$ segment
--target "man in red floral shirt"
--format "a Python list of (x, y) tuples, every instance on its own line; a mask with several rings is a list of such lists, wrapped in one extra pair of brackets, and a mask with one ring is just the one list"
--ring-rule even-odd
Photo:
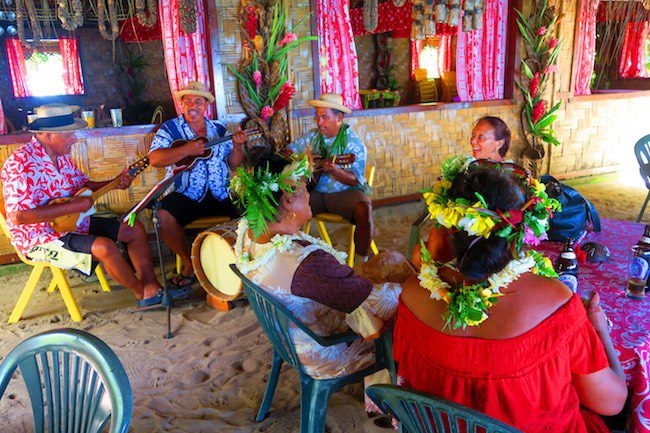
[[(141, 223), (137, 222), (134, 227), (130, 227), (113, 218), (84, 217), (75, 233), (58, 233), (51, 227), (50, 222), (60, 216), (88, 211), (94, 203), (90, 196), (82, 196), (62, 204), (49, 204), (55, 198), (70, 197), (83, 187), (96, 191), (110, 181), (96, 182), (90, 181), (86, 175), (77, 168), (70, 157), (71, 147), (77, 141), (74, 130), (85, 126), (85, 121), (73, 118), (74, 107), (60, 104), (50, 104), (37, 109), (37, 119), (30, 126), (35, 134), (30, 142), (16, 151), (7, 159), (2, 170), (2, 179), (6, 218), (12, 237), (12, 243), (21, 253), (33, 260), (47, 261), (66, 269), (76, 269), (89, 275), (91, 271), (93, 258), (101, 262), (110, 276), (121, 285), (133, 291), (141, 306), (155, 305), (161, 301), (161, 287), (155, 275), (151, 253), (147, 243), (146, 233)], [(129, 187), (133, 179), (125, 169), (119, 176), (119, 189), (125, 189)], [(116, 241), (125, 242), (135, 273), (116, 245)]]

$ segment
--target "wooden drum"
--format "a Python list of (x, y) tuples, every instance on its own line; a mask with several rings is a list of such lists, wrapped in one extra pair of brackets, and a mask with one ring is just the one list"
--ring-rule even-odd
[(195, 273), (200, 284), (207, 293), (206, 303), (217, 310), (228, 311), (233, 307), (231, 302), (238, 297), (242, 290), (242, 282), (232, 271), (229, 266), (235, 262), (234, 246), (236, 239), (236, 234), (233, 228), (220, 225), (199, 234), (193, 242), (191, 250), (191, 260)]

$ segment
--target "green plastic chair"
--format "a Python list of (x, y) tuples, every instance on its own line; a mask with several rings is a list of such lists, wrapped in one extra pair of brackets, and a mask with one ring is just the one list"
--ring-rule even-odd
[(646, 209), (648, 202), (650, 199), (650, 134), (643, 137), (635, 144), (634, 149), (639, 166), (640, 173), (645, 183), (648, 190), (649, 190), (636, 221), (636, 222), (640, 222)]
[(250, 304), (273, 346), (274, 356), (267, 387), (255, 421), (260, 422), (268, 416), (282, 365), (284, 361), (299, 372), (301, 387), (301, 400), (300, 433), (324, 433), (328, 398), (331, 394), (349, 384), (361, 381), (367, 375), (388, 368), (393, 382), (396, 380), (395, 365), (390, 354), (392, 353), (392, 331), (385, 332), (382, 338), (376, 340), (376, 364), (347, 376), (321, 380), (309, 376), (301, 363), (289, 334), (290, 324), (302, 330), (323, 347), (352, 341), (361, 337), (352, 331), (330, 336), (321, 336), (315, 333), (299, 320), (281, 303), (242, 274), (234, 264), (230, 266), (241, 279)]
[(401, 423), (401, 431), (411, 433), (474, 433), (478, 432), (493, 433), (522, 433), (521, 431), (477, 411), (439, 397), (409, 389), (390, 385), (374, 385), (365, 390), (367, 394), (383, 412), (391, 415)]
[(115, 354), (103, 341), (88, 333), (73, 329), (61, 329), (38, 334), (22, 342), (10, 352), (0, 366), (0, 400), (14, 372), (19, 368), (30, 397), (34, 418), (35, 432), (45, 432), (46, 423), (48, 433), (100, 433), (110, 418), (110, 433), (126, 433), (129, 427), (133, 403), (131, 386), (123, 366)]

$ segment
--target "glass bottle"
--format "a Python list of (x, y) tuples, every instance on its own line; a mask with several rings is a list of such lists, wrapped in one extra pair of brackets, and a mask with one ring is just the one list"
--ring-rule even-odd
[(578, 279), (577, 279), (579, 267), (575, 251), (574, 250), (574, 238), (568, 238), (565, 243), (563, 249), (555, 263), (555, 269), (558, 274), (558, 280), (570, 288), (572, 292), (577, 293), (578, 287)]

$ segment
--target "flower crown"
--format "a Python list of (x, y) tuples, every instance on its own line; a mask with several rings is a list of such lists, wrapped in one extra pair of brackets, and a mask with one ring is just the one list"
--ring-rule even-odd
[[(481, 236), (485, 238), (495, 235), (507, 239), (512, 246), (513, 257), (518, 257), (524, 245), (535, 246), (547, 238), (547, 233), (552, 212), (561, 210), (561, 203), (547, 195), (544, 184), (531, 177), (529, 173), (521, 167), (508, 163), (502, 164), (492, 160), (476, 159), (469, 157), (455, 156), (442, 163), (442, 176), (431, 188), (423, 193), (431, 218), (444, 227), (467, 232), (470, 236)], [(449, 189), (458, 175), (473, 167), (490, 167), (501, 171), (510, 172), (516, 177), (524, 181), (526, 189), (526, 202), (522, 208), (491, 211), (482, 195), (475, 191), (476, 201), (473, 202), (463, 198), (450, 198)]]
[[(470, 157), (453, 157), (442, 164), (443, 175), (424, 196), (431, 217), (444, 227), (464, 231), (473, 236), (488, 238), (493, 234), (505, 238), (510, 242), (513, 258), (503, 270), (491, 275), (486, 279), (473, 284), (466, 282), (454, 288), (438, 277), (438, 268), (444, 264), (433, 260), (423, 242), (421, 247), (422, 263), (419, 278), (421, 286), (431, 292), (430, 298), (441, 300), (449, 305), (444, 317), (448, 327), (451, 323), (454, 328), (479, 325), (488, 318), (487, 310), (503, 295), (501, 290), (527, 272), (549, 277), (557, 277), (550, 260), (542, 254), (532, 249), (524, 253), (521, 247), (538, 245), (546, 236), (548, 221), (553, 211), (561, 209), (560, 203), (546, 194), (545, 185), (530, 177), (526, 170), (513, 164), (501, 164), (491, 160), (476, 160)], [(449, 189), (458, 175), (473, 167), (487, 166), (504, 171), (509, 171), (526, 182), (526, 203), (521, 209), (499, 210), (495, 211), (489, 210), (486, 201), (479, 193), (475, 193), (477, 201), (473, 203), (463, 198), (452, 199), (449, 195)]]
[(281, 173), (277, 174), (270, 172), (268, 162), (265, 169), (258, 167), (258, 169), (238, 167), (230, 182), (230, 193), (235, 195), (235, 203), (243, 207), (243, 211), (255, 238), (268, 231), (268, 221), (274, 221), (278, 214), (277, 208), (279, 204), (274, 196), (275, 192), (281, 191), (291, 194), (295, 192), (296, 184), (302, 180), (311, 176), (312, 172), (311, 162), (306, 154), (291, 154), (291, 163), (284, 168)]

